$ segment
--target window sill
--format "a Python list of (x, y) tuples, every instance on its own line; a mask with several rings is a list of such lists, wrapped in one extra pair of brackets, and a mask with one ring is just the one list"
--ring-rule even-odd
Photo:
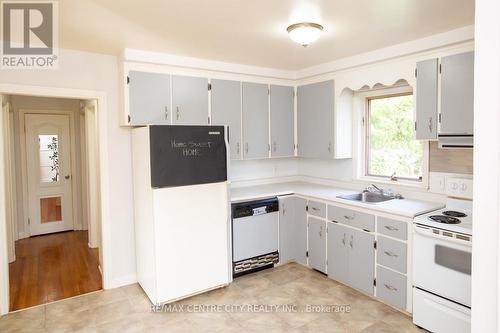
[(357, 178), (358, 181), (366, 183), (371, 183), (389, 185), (414, 189), (428, 190), (428, 185), (425, 179), (419, 182), (415, 181), (404, 180), (392, 181), (388, 179), (377, 177), (365, 176), (361, 176)]

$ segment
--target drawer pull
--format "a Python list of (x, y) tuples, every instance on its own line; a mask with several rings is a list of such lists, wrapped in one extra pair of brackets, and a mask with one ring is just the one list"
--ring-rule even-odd
[(398, 255), (392, 252), (388, 251), (384, 251), (384, 252), (387, 256), (394, 257), (398, 257)]
[(395, 227), (386, 225), (387, 226), (384, 226), (387, 230), (392, 231), (399, 231), (399, 229)]
[(356, 217), (353, 215), (351, 216), (345, 215), (344, 214), (344, 218), (348, 220), (352, 220)]
[(398, 291), (398, 289), (390, 285), (386, 284), (383, 285), (389, 290), (394, 291)]
[(346, 242), (346, 234), (344, 233), (343, 237), (342, 242), (345, 248)]

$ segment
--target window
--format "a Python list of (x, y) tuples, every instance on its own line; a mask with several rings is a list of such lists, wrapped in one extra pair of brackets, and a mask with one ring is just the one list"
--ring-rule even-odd
[(402, 179), (422, 182), (424, 159), (424, 143), (414, 139), (413, 105), (413, 96), (410, 92), (402, 94), (371, 97), (367, 98), (367, 110), (366, 143), (365, 147), (366, 159), (366, 176), (384, 177), (393, 180)]

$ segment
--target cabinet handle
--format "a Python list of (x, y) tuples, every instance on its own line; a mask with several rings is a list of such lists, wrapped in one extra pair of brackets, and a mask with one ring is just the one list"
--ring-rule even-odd
[(284, 217), (286, 210), (285, 209), (285, 205), (283, 202), (282, 207), (282, 214)]
[(328, 150), (329, 153), (331, 153), (332, 147), (331, 141), (329, 141)]
[(386, 284), (383, 285), (389, 290), (394, 291), (398, 291), (398, 289), (390, 285)]
[(384, 252), (387, 256), (394, 257), (398, 257), (398, 255), (392, 252), (388, 251), (384, 251)]
[(320, 211), (320, 209), (316, 207), (311, 207), (312, 210), (316, 211)]
[(390, 231), (399, 231), (399, 229), (395, 227), (386, 225), (386, 226), (383, 227)]
[(240, 154), (240, 142), (237, 142), (236, 144), (236, 148), (237, 154)]
[(176, 120), (179, 120), (180, 116), (180, 111), (178, 105), (176, 108)]
[(349, 244), (352, 249), (353, 247), (353, 235), (351, 235), (350, 244)]
[(245, 145), (245, 154), (248, 154), (249, 146), (248, 147), (248, 142), (246, 142)]
[(164, 108), (165, 112), (164, 113), (165, 119), (168, 119), (168, 106), (165, 106), (165, 110)]
[(275, 140), (273, 143), (273, 151), (276, 152), (277, 150), (277, 144)]
[(322, 237), (323, 232), (322, 231), (323, 227), (321, 226), (320, 225), (319, 236), (321, 239)]
[(433, 133), (431, 132), (433, 132), (432, 129), (432, 117), (429, 117), (429, 126), (428, 124), (429, 128), (429, 132)]
[(346, 244), (346, 234), (344, 233), (343, 237), (342, 242), (345, 248)]
[(344, 218), (348, 220), (352, 220), (356, 217), (353, 215), (351, 216), (345, 215), (344, 214)]

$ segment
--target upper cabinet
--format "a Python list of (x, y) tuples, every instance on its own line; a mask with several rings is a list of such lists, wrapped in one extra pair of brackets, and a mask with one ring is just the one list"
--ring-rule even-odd
[(127, 80), (129, 95), (129, 108), (128, 123), (131, 125), (144, 125), (155, 124), (159, 125), (170, 124), (171, 113), (170, 106), (171, 105), (170, 84), (171, 77), (167, 74), (134, 71), (130, 71)]
[(230, 153), (231, 159), (236, 160), (241, 159), (241, 82), (235, 81), (212, 79), (211, 82), (211, 124), (216, 125), (225, 125), (229, 127), (229, 137)]
[(242, 102), (243, 124), (243, 140), (244, 144), (243, 151), (243, 157), (246, 159), (257, 159), (269, 157), (269, 95), (268, 85), (258, 83), (242, 82)]
[(474, 51), (445, 57), (441, 58), (441, 103), (440, 134), (473, 134), (474, 72)]
[(438, 59), (429, 59), (431, 60), (422, 61), (417, 63), (416, 72), (417, 79), (416, 90), (416, 121), (415, 130), (417, 139), (437, 139), (438, 111)]
[(440, 136), (473, 135), (473, 104), (474, 82), (474, 52), (468, 52), (435, 59), (426, 60), (417, 63), (416, 74), (417, 83), (416, 90), (416, 119), (415, 130), (417, 139), (436, 139)]
[(328, 81), (299, 86), (297, 90), (297, 104), (298, 156), (309, 158), (331, 158), (334, 156), (333, 147), (333, 131), (334, 123), (333, 119), (334, 113), (334, 83), (332, 79)]
[(270, 108), (271, 130), (271, 157), (286, 157), (294, 155), (294, 92), (294, 88), (290, 86), (286, 86), (270, 85)]
[(172, 124), (177, 125), (206, 125), (209, 123), (208, 118), (208, 79), (199, 77), (180, 76), (172, 75), (172, 102), (173, 110)]

